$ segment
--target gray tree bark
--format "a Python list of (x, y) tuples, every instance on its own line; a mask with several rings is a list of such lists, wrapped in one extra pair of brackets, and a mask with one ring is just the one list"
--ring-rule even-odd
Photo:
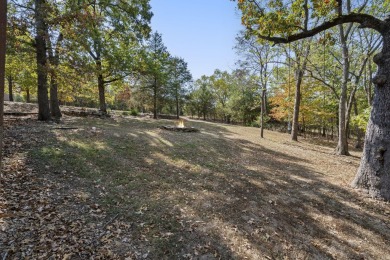
[(262, 89), (262, 93), (261, 110), (260, 127), (260, 137), (263, 138), (264, 138), (264, 118), (266, 107), (266, 91), (267, 87), (265, 86), (263, 86)]
[(336, 148), (336, 154), (341, 155), (349, 155), (348, 148), (347, 131), (346, 126), (347, 104), (347, 86), (349, 78), (349, 57), (346, 37), (344, 31), (343, 25), (339, 25), (340, 39), (341, 39), (342, 47), (343, 72), (342, 79), (341, 90), (339, 104), (339, 129), (338, 144)]
[(372, 109), (370, 118), (366, 132), (363, 154), (358, 172), (352, 184), (353, 187), (366, 190), (372, 197), (390, 201), (390, 65), (390, 21), (386, 19), (386, 30), (382, 30), (383, 42), (383, 47), (382, 51), (374, 56), (374, 61), (378, 66), (378, 70), (376, 75), (373, 79), (373, 83), (375, 84), (374, 95), (372, 102)]

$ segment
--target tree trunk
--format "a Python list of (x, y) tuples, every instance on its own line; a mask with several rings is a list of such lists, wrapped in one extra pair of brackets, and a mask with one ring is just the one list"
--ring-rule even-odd
[(335, 139), (334, 138), (334, 129), (333, 116), (331, 119), (331, 140)]
[(372, 103), (372, 85), (373, 77), (372, 79), (373, 71), (371, 62), (368, 62), (369, 74), (369, 79), (367, 88), (368, 92), (367, 90), (367, 97), (368, 103), (371, 107)]
[(176, 116), (178, 120), (180, 117), (179, 102), (179, 94), (177, 89), (176, 94)]
[(62, 116), (59, 105), (58, 96), (58, 83), (56, 74), (53, 70), (51, 73), (50, 86), (50, 102), (51, 114), (55, 119), (59, 120)]
[(264, 115), (265, 111), (266, 93), (266, 86), (263, 86), (262, 93), (262, 98), (261, 109), (260, 126), (260, 137), (263, 138), (264, 132)]
[(8, 85), (9, 97), (9, 101), (13, 102), (14, 101), (13, 94), (13, 79), (12, 75), (11, 75), (7, 77), (8, 81)]
[(50, 66), (50, 103), (51, 115), (58, 120), (62, 117), (62, 115), (60, 109), (58, 98), (58, 82), (57, 73), (59, 62), (59, 45), (63, 38), (61, 33), (60, 33), (56, 42), (54, 51), (52, 48), (52, 45), (50, 39), (48, 39), (49, 54)]
[(350, 125), (351, 113), (353, 105), (353, 103), (355, 99), (355, 95), (357, 90), (357, 86), (358, 82), (357, 81), (355, 85), (353, 88), (349, 97), (348, 104), (347, 102), (347, 106), (346, 119), (345, 117), (346, 123), (345, 122), (346, 127), (347, 137), (350, 137)]
[(30, 103), (31, 101), (30, 94), (30, 90), (28, 87), (26, 90), (26, 103)]
[(48, 95), (47, 76), (47, 61), (46, 44), (46, 40), (47, 25), (43, 15), (46, 14), (44, 7), (45, 3), (44, 0), (35, 0), (35, 9), (36, 31), (35, 43), (36, 51), (37, 70), (38, 86), (38, 120), (46, 121), (51, 119), (49, 103)]
[(300, 60), (298, 57), (298, 63), (297, 78), (295, 95), (295, 99), (293, 117), (291, 136), (292, 141), (298, 141), (298, 133), (300, 105), (301, 99), (301, 87), (303, 79), (304, 73), (306, 69), (307, 62), (307, 58), (310, 52), (310, 44), (306, 47), (305, 56), (304, 55), (303, 60), (302, 64), (300, 64)]
[(96, 66), (98, 79), (98, 83), (99, 101), (99, 106), (100, 112), (104, 115), (108, 114), (107, 113), (106, 103), (105, 98), (105, 87), (104, 80), (102, 72), (102, 66), (101, 61), (99, 58), (94, 62), (96, 62)]
[(105, 87), (103, 77), (104, 76), (100, 73), (98, 76), (98, 81), (99, 99), (99, 108), (103, 115), (106, 115), (107, 113), (106, 103), (105, 98)]
[(293, 117), (292, 128), (291, 135), (291, 139), (294, 141), (298, 141), (298, 134), (299, 114), (301, 97), (301, 86), (303, 75), (303, 70), (300, 70), (299, 68), (297, 82), (296, 84), (295, 99)]
[(372, 109), (370, 119), (367, 127), (363, 154), (358, 172), (352, 184), (353, 187), (366, 190), (372, 197), (390, 200), (390, 111), (390, 32), (390, 27), (389, 22), (386, 26), (387, 30), (382, 33), (383, 39), (383, 47), (382, 51), (374, 56), (374, 61), (378, 66), (377, 75), (372, 79), (375, 85), (374, 92), (374, 96), (372, 102)]
[(6, 37), (7, 15), (7, 0), (0, 0), (0, 173), (2, 173), (2, 169), (3, 137), (4, 123), (3, 119), (4, 109), (4, 99), (5, 79), (5, 69), (6, 47)]
[(153, 118), (156, 119), (157, 119), (157, 80), (155, 77), (154, 81), (153, 92)]
[(341, 155), (349, 155), (348, 149), (347, 134), (346, 123), (347, 101), (347, 88), (349, 72), (349, 60), (347, 43), (345, 35), (343, 25), (339, 25), (340, 35), (342, 46), (343, 73), (342, 79), (340, 99), (339, 102), (339, 129), (338, 144), (336, 148), (336, 154)]

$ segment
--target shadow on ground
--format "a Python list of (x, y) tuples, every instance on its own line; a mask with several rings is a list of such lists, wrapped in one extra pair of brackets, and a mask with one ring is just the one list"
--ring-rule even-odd
[[(161, 130), (157, 126), (173, 123), (167, 120), (156, 121), (144, 119), (117, 118), (104, 120), (67, 118), (65, 125), (78, 129), (57, 129), (50, 125), (30, 133), (32, 139), (42, 137), (46, 141), (36, 143), (27, 152), (27, 160), (38, 174), (46, 179), (63, 184), (60, 192), (68, 196), (85, 194), (77, 207), (68, 206), (87, 221), (94, 222), (104, 236), (96, 235), (94, 239), (100, 246), (106, 244), (113, 254), (113, 258), (128, 256), (141, 259), (319, 259), (383, 259), (390, 255), (388, 244), (390, 240), (389, 205), (383, 202), (377, 202), (363, 196), (355, 191), (332, 182), (323, 171), (315, 168), (316, 161), (302, 155), (300, 149), (286, 148), (282, 141), (277, 150), (268, 148), (267, 141), (262, 142), (239, 136), (233, 131), (234, 127), (191, 121), (191, 125), (201, 129), (201, 133), (181, 133)], [(108, 213), (101, 218), (91, 216), (91, 207), (89, 203)], [(110, 222), (113, 218), (125, 226), (120, 232), (103, 223)], [(77, 257), (89, 257), (95, 253), (92, 248), (86, 253), (72, 256)], [(337, 173), (338, 169), (336, 164), (330, 170)], [(113, 236), (105, 240), (108, 230)], [(317, 151), (305, 151), (313, 154)]]

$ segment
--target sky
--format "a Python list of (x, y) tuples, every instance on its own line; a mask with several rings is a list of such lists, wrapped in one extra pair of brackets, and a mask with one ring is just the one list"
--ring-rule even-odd
[(157, 31), (162, 34), (163, 41), (171, 55), (184, 58), (195, 80), (204, 75), (211, 76), (215, 69), (231, 71), (235, 67), (236, 57), (235, 52), (233, 48), (235, 44), (235, 38), (237, 34), (243, 27), (241, 26), (240, 17), (236, 8), (236, 3), (229, 0), (151, 0), (152, 11), (154, 15), (151, 22), (153, 31)]

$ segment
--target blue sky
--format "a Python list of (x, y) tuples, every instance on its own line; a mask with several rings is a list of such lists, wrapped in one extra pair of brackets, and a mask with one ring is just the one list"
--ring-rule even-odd
[(236, 3), (229, 0), (151, 0), (152, 11), (154, 15), (152, 19), (152, 29), (162, 34), (163, 41), (171, 54), (185, 59), (195, 80), (202, 75), (211, 75), (217, 67), (218, 69), (231, 71), (234, 67), (236, 56), (233, 47), (235, 44), (235, 37), (242, 27), (240, 23), (240, 17), (236, 8)]

